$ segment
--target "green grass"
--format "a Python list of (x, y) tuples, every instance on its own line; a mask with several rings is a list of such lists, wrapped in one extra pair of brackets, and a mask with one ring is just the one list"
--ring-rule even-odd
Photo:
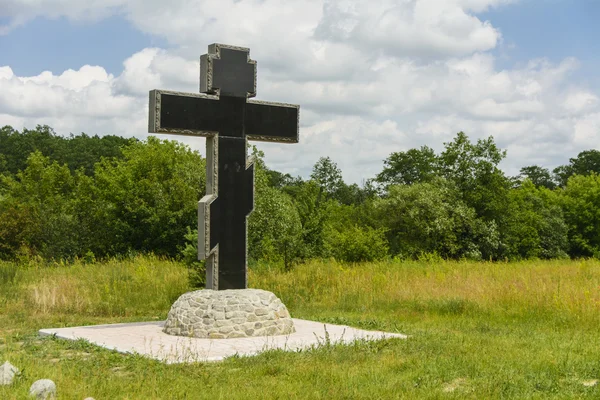
[(0, 387), (0, 399), (26, 399), (30, 384), (44, 377), (56, 381), (60, 399), (176, 399), (226, 399), (299, 398), (356, 399), (429, 398), (433, 399), (532, 398), (545, 399), (600, 398), (600, 376), (600, 261), (537, 261), (513, 263), (437, 262), (389, 262), (347, 265), (330, 262), (309, 262), (288, 272), (262, 265), (251, 270), (250, 286), (273, 291), (285, 302), (294, 317), (409, 334), (410, 339), (355, 343), (349, 346), (325, 344), (301, 353), (270, 351), (253, 358), (232, 357), (221, 363), (166, 365), (138, 356), (127, 356), (101, 349), (82, 341), (70, 342), (36, 336), (39, 328), (164, 319), (172, 302), (187, 289), (186, 268), (176, 263), (149, 257), (91, 265), (21, 266), (0, 263), (0, 363), (7, 359), (24, 371), (11, 387)]

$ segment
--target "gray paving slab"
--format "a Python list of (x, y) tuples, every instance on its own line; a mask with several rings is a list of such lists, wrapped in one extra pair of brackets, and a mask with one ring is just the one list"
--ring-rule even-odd
[(251, 356), (270, 349), (280, 349), (288, 351), (298, 351), (320, 345), (327, 342), (334, 343), (350, 343), (357, 340), (379, 340), (389, 338), (406, 338), (406, 335), (376, 331), (368, 331), (341, 325), (336, 325), (298, 319), (293, 319), (296, 329), (295, 333), (289, 335), (227, 339), (205, 339), (173, 336), (161, 332), (165, 321), (114, 324), (50, 329), (43, 329), (38, 332), (43, 336), (54, 335), (59, 338), (70, 340), (83, 339), (102, 347), (124, 353), (136, 353), (168, 363), (219, 361), (231, 356)]

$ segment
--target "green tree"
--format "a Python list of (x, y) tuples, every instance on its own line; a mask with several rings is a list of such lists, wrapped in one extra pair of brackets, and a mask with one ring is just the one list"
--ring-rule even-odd
[(328, 207), (335, 201), (331, 200), (325, 200), (322, 195), (322, 190), (318, 183), (313, 180), (309, 180), (300, 185), (293, 199), (293, 203), (295, 206), (299, 216), (302, 229), (303, 254), (303, 258), (321, 257), (325, 255), (324, 246), (324, 229), (328, 216)]
[(500, 244), (495, 222), (488, 222), (478, 219), (474, 209), (463, 202), (459, 193), (451, 182), (439, 178), (429, 182), (410, 185), (390, 185), (387, 197), (375, 201), (374, 207), (383, 226), (388, 233), (392, 254), (398, 254), (404, 257), (416, 257), (423, 253), (431, 253), (436, 252), (443, 257), (451, 258), (466, 257), (476, 259), (494, 257)]
[(495, 143), (492, 136), (486, 139), (480, 139), (473, 145), (465, 133), (459, 132), (453, 141), (445, 144), (445, 149), (440, 156), (441, 175), (451, 182), (455, 184), (464, 202), (469, 206), (475, 209), (477, 216), (487, 221), (496, 221), (500, 226), (508, 206), (508, 192), (511, 182), (497, 166), (506, 155), (506, 151), (500, 150)]
[(336, 193), (335, 198), (339, 203), (346, 205), (357, 205), (361, 204), (370, 198), (374, 196), (375, 191), (374, 191), (366, 185), (361, 188), (359, 185), (355, 184), (348, 185), (344, 183)]
[(98, 241), (103, 244), (99, 251), (108, 254), (119, 254), (131, 250), (175, 256), (184, 244), (187, 226), (195, 226), (197, 219), (197, 202), (205, 192), (205, 161), (198, 153), (175, 141), (163, 141), (151, 136), (144, 142), (134, 142), (123, 149), (123, 159), (115, 160), (104, 159), (95, 169), (95, 180), (99, 191), (97, 196), (108, 205), (104, 211), (105, 215), (100, 219), (105, 222), (102, 231), (104, 235)]
[(9, 126), (5, 126), (0, 129), (0, 154), (2, 154), (4, 159), (4, 168), (11, 173), (15, 174), (19, 171), (24, 170), (27, 166), (27, 161), (30, 154), (36, 151), (40, 151), (41, 153), (46, 155), (54, 153), (57, 147), (56, 134), (50, 127), (38, 125), (35, 130), (30, 130), (24, 129), (22, 133)]
[(8, 171), (7, 165), (7, 161), (5, 155), (1, 154), (0, 155), (0, 175), (7, 175), (11, 172)]
[(302, 242), (301, 238), (302, 230), (300, 218), (291, 198), (286, 194), (270, 185), (270, 175), (263, 161), (264, 154), (253, 146), (253, 151), (255, 174), (255, 203), (254, 210), (248, 220), (248, 249), (249, 257), (254, 260), (263, 260), (273, 262), (283, 262), (286, 268), (290, 268), (292, 262), (302, 255)]
[(328, 199), (336, 198), (340, 190), (342, 190), (344, 186), (344, 182), (342, 176), (341, 171), (335, 162), (332, 161), (330, 157), (321, 157), (314, 165), (311, 175), (311, 179), (317, 183), (321, 189), (321, 193)]
[(528, 178), (535, 186), (548, 188), (549, 189), (554, 189), (556, 185), (550, 172), (548, 169), (535, 165), (527, 166), (520, 169), (519, 181), (523, 181)]
[[(359, 204), (363, 202), (368, 198), (373, 196), (375, 192), (372, 188), (366, 185), (362, 188), (356, 184), (347, 185), (343, 180), (342, 176), (342, 172), (335, 162), (328, 157), (321, 157), (313, 167), (311, 178), (320, 188), (320, 196), (322, 196), (327, 200), (334, 200), (342, 204), (348, 205), (353, 204)], [(290, 193), (294, 198), (298, 191), (298, 186), (303, 182), (298, 178), (290, 183), (283, 191)], [(289, 186), (295, 186), (293, 189)]]
[(569, 229), (569, 238), (571, 249), (571, 255), (577, 257), (585, 257), (594, 256), (600, 259), (600, 175), (593, 172), (588, 175), (575, 175), (569, 178), (566, 188), (561, 193), (565, 219)]
[(57, 135), (51, 127), (38, 125), (35, 129), (31, 130), (24, 129), (21, 133), (9, 126), (4, 126), (0, 130), (0, 174), (4, 171), (14, 174), (27, 167), (26, 160), (32, 152), (39, 151), (52, 161), (56, 161), (61, 165), (66, 164), (72, 173), (82, 168), (87, 175), (93, 175), (94, 165), (103, 158), (118, 158), (122, 156), (121, 147), (138, 140), (133, 138), (128, 139), (110, 135), (101, 137), (97, 136), (90, 137), (84, 133), (76, 136), (72, 134), (68, 137)]
[(558, 186), (563, 188), (567, 185), (568, 180), (574, 173), (571, 166), (569, 165), (563, 165), (555, 168), (553, 170), (554, 181), (557, 182)]
[(37, 151), (28, 156), (26, 168), (12, 177), (2, 177), (2, 192), (0, 199), (0, 251), (5, 258), (14, 257), (21, 248), (27, 248), (28, 251), (48, 259), (72, 258), (83, 253), (81, 236), (85, 236), (75, 208), (75, 196), (78, 186), (82, 184), (82, 174), (72, 175), (68, 167), (51, 161)]
[(56, 150), (55, 154), (50, 154), (51, 159), (55, 159), (60, 163), (67, 164), (72, 171), (82, 169), (85, 174), (91, 176), (94, 172), (94, 165), (103, 158), (118, 159), (123, 158), (122, 148), (139, 140), (132, 138), (125, 138), (112, 135), (107, 135), (100, 137), (98, 135), (90, 136), (83, 133), (77, 135), (71, 135), (65, 138), (59, 136), (59, 145)]
[(370, 211), (366, 203), (358, 205), (346, 205), (335, 202), (329, 202), (327, 206), (327, 217), (323, 230), (323, 237), (324, 255), (331, 256), (340, 261), (354, 262), (379, 260), (384, 258), (388, 255), (389, 247), (385, 227), (375, 226), (369, 218)]
[(558, 167), (553, 170), (556, 180), (561, 187), (565, 187), (570, 177), (576, 174), (579, 175), (588, 175), (592, 173), (600, 174), (600, 151), (594, 149), (590, 150), (586, 150), (579, 153), (577, 157), (568, 159), (570, 164)]
[(593, 149), (580, 152), (576, 158), (570, 160), (571, 165), (575, 174), (584, 175), (588, 175), (592, 173), (600, 174), (600, 151)]
[(324, 243), (325, 251), (339, 261), (354, 262), (359, 262), (374, 261), (384, 259), (388, 254), (389, 248), (384, 229), (375, 229), (368, 226), (350, 225), (341, 230), (337, 230), (329, 227), (325, 230), (325, 238)]
[(284, 174), (280, 172), (269, 169), (265, 169), (269, 179), (269, 186), (278, 189), (283, 189), (290, 186), (296, 186), (302, 183), (302, 178), (298, 176), (298, 177), (294, 178), (288, 173)]
[(411, 149), (405, 152), (393, 152), (384, 162), (384, 170), (376, 176), (375, 181), (385, 188), (391, 185), (400, 184), (411, 185), (416, 183), (429, 182), (439, 174), (439, 160), (433, 149), (423, 145), (420, 149)]
[(505, 246), (505, 256), (512, 259), (542, 258), (546, 259), (566, 257), (569, 249), (568, 240), (568, 230), (557, 195), (549, 189), (542, 187), (537, 187), (531, 180), (526, 179), (519, 188), (511, 190), (509, 195), (510, 201), (509, 217), (507, 219), (505, 236), (503, 241)]

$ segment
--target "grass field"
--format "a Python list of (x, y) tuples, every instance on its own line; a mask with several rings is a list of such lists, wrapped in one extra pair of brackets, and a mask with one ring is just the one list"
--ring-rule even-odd
[(137, 356), (127, 356), (94, 347), (84, 342), (70, 342), (36, 336), (39, 328), (164, 319), (172, 302), (188, 288), (185, 268), (179, 264), (150, 257), (90, 265), (22, 266), (0, 262), (0, 363), (8, 360), (23, 371), (19, 378), (11, 387), (0, 387), (0, 399), (25, 399), (31, 382), (45, 377), (56, 381), (59, 399), (182, 399), (292, 399), (296, 398), (363, 399), (429, 398), (433, 399), (532, 398), (547, 399), (600, 398), (600, 261), (534, 261), (518, 263), (430, 262), (389, 262), (347, 265), (330, 262), (309, 262), (288, 272), (262, 265), (251, 270), (250, 286), (273, 291), (285, 302), (294, 317), (408, 334), (410, 338), (341, 346), (327, 344), (303, 353), (268, 352), (252, 358), (233, 357), (221, 363), (176, 365), (166, 365)]

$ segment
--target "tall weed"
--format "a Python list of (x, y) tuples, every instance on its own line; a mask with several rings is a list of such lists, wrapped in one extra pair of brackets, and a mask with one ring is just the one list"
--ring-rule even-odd
[(0, 287), (6, 285), (13, 285), (17, 282), (18, 276), (17, 278), (18, 268), (17, 264), (10, 262), (0, 262)]
[(334, 261), (314, 261), (299, 265), (292, 272), (282, 272), (272, 269), (256, 268), (251, 271), (250, 280), (253, 286), (271, 290), (280, 295), (290, 308), (311, 309), (316, 313), (325, 310), (340, 310), (367, 313), (383, 313), (392, 314), (408, 308), (418, 312), (443, 315), (469, 314), (495, 315), (507, 318), (564, 318), (594, 323), (600, 320), (600, 262), (593, 260), (571, 261), (566, 260), (548, 261), (529, 261), (516, 263), (457, 261), (442, 261), (431, 255), (424, 255), (420, 261), (391, 261), (358, 264), (342, 263)]
[(146, 256), (137, 256), (132, 259), (116, 260), (90, 265), (78, 262), (63, 268), (41, 268), (36, 271), (42, 276), (28, 285), (28, 302), (35, 311), (41, 313), (78, 313), (93, 316), (108, 316), (165, 315), (176, 298), (188, 290), (187, 272), (179, 263)]

